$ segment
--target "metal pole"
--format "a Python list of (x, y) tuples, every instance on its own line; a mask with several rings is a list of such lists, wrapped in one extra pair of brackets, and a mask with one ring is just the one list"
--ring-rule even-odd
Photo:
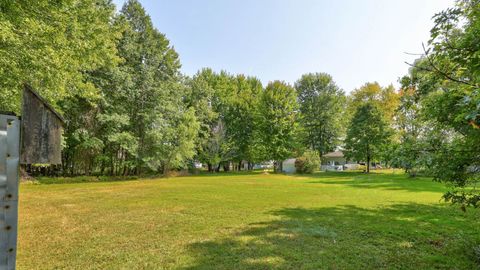
[(0, 270), (11, 270), (16, 268), (17, 233), (18, 211), (18, 197), (19, 175), (19, 160), (20, 138), (20, 120), (16, 116), (0, 114), (0, 210)]

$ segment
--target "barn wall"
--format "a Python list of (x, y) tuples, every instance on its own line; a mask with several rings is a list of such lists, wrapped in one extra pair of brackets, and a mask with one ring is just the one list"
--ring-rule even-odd
[(61, 156), (62, 120), (56, 112), (37, 94), (26, 86), (24, 93), (22, 115), (22, 149), (21, 164), (61, 164)]

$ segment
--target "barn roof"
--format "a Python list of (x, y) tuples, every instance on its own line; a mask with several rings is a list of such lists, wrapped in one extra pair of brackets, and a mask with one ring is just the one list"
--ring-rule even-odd
[(44, 106), (56, 116), (62, 123), (63, 124), (65, 124), (65, 120), (62, 115), (58, 112), (41, 96), (28, 84), (25, 83), (24, 85), (24, 89), (29, 91), (31, 93), (38, 99), (42, 102)]

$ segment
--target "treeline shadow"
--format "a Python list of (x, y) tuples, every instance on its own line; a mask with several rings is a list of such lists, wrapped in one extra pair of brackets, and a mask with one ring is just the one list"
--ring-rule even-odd
[(230, 171), (224, 172), (226, 171), (214, 172), (202, 171), (195, 173), (193, 173), (185, 177), (216, 177), (237, 176), (248, 176), (259, 175), (263, 175), (266, 173), (262, 170), (244, 170), (242, 171)]
[[(76, 176), (72, 177), (39, 177), (32, 179), (28, 179), (24, 182), (32, 182), (38, 184), (68, 184), (89, 183), (105, 183), (116, 182), (135, 181), (141, 179), (149, 179), (149, 177), (128, 176)], [(150, 177), (152, 179), (155, 177)]]
[(188, 246), (188, 251), (194, 258), (194, 264), (183, 269), (402, 269), (475, 269), (479, 267), (475, 250), (480, 244), (480, 236), (478, 232), (480, 212), (473, 210), (464, 213), (453, 207), (415, 204), (400, 204), (388, 207), (373, 209), (364, 209), (349, 205), (340, 207), (311, 209), (299, 208), (287, 208), (272, 212), (272, 220), (263, 222), (253, 223), (222, 238), (208, 241), (194, 243)]
[(432, 178), (424, 177), (419, 177), (411, 178), (404, 174), (392, 173), (374, 173), (368, 174), (356, 172), (334, 172), (330, 173), (320, 173), (309, 175), (301, 175), (313, 180), (307, 183), (315, 184), (336, 185), (344, 185), (357, 188), (368, 189), (402, 190), (414, 192), (442, 192), (446, 191), (446, 187), (438, 182), (434, 182)]
[(182, 177), (193, 177), (204, 178), (216, 177), (247, 176), (263, 175), (263, 171), (258, 171), (246, 171), (224, 172), (201, 172), (194, 174), (180, 174), (173, 176), (156, 175), (126, 176), (84, 176), (62, 177), (38, 177), (30, 179), (24, 179), (24, 182), (31, 182), (39, 184), (67, 184), (90, 183), (97, 183), (120, 182), (128, 181), (145, 180), (161, 180), (177, 178)]

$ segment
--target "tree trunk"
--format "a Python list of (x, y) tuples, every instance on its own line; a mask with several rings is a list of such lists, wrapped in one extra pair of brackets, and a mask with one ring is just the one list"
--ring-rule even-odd
[(165, 176), (168, 174), (169, 170), (169, 166), (165, 164), (164, 163), (162, 170), (162, 174)]
[(75, 164), (76, 166), (74, 159), (73, 155), (72, 154), (71, 160), (70, 175), (70, 176), (74, 176), (75, 170)]
[(230, 171), (230, 162), (225, 162), (223, 165), (223, 170), (226, 172)]
[(212, 164), (211, 163), (207, 163), (208, 171), (208, 172), (212, 172), (213, 170)]
[(113, 176), (114, 174), (114, 155), (113, 152), (110, 160), (110, 176)]
[(371, 172), (370, 171), (370, 155), (367, 155), (367, 173)]
[(238, 171), (241, 171), (242, 169), (242, 161), (239, 161), (238, 166)]
[(277, 173), (281, 173), (283, 170), (283, 162), (281, 161), (275, 161), (274, 164), (274, 172)]

